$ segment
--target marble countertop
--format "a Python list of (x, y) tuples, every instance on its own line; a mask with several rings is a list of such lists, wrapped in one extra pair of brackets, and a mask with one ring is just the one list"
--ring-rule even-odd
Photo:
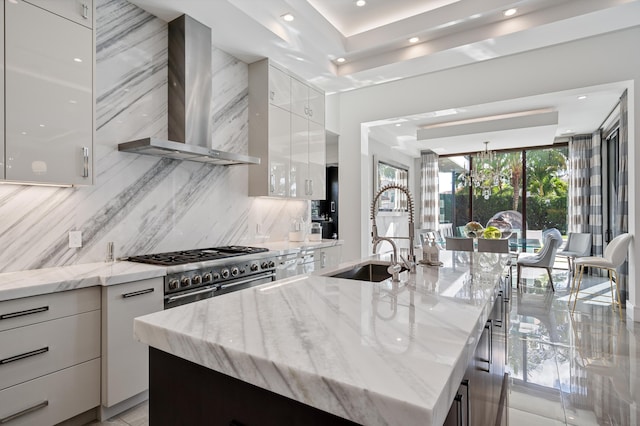
[[(98, 285), (105, 286), (125, 283), (145, 279), (164, 276), (168, 274), (217, 264), (223, 262), (219, 260), (193, 264), (167, 267), (126, 261), (100, 262), (3, 273), (0, 273), (0, 301), (51, 293)], [(257, 259), (265, 257), (298, 252), (306, 249), (328, 247), (342, 244), (342, 240), (324, 240), (316, 242), (280, 242), (253, 244), (256, 246), (268, 248), (270, 252), (244, 256), (243, 259)]]
[[(137, 318), (133, 324), (136, 339), (151, 346), (244, 381), (359, 423), (369, 425), (441, 425), (445, 418), (489, 314), (498, 280), (509, 259), (508, 255), (441, 251), (444, 267), (418, 266), (415, 276), (403, 271), (399, 285), (388, 280), (378, 283), (341, 279), (317, 275), (301, 275)], [(334, 274), (364, 261), (346, 263), (322, 274)], [(374, 256), (369, 261), (384, 263), (384, 257)]]
[(0, 274), (0, 301), (51, 293), (99, 285), (103, 286), (112, 285), (162, 276), (166, 275), (166, 268), (157, 266), (125, 261), (101, 262), (39, 269), (4, 273)]
[(343, 240), (331, 239), (325, 239), (318, 241), (303, 241), (299, 242), (289, 241), (272, 242), (252, 244), (253, 246), (262, 247), (269, 249), (270, 254), (281, 255), (289, 254), (311, 249), (316, 249), (335, 246), (343, 244)]

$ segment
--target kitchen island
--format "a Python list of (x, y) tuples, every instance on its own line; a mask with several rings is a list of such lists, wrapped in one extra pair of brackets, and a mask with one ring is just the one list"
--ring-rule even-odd
[(416, 274), (400, 273), (400, 284), (387, 280), (377, 283), (329, 277), (364, 262), (384, 263), (384, 256), (343, 264), (330, 271), (321, 271), (324, 276), (305, 275), (275, 282), (137, 318), (134, 324), (135, 337), (150, 346), (150, 423), (156, 425), (186, 422), (190, 424), (311, 424), (308, 419), (321, 419), (316, 424), (421, 425), (442, 425), (490, 321), (509, 256), (489, 253), (442, 252), (444, 267), (418, 266)]

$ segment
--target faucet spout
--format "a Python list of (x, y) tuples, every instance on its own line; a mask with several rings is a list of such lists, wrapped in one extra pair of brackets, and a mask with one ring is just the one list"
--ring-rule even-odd
[(408, 225), (409, 231), (409, 259), (402, 259), (405, 266), (412, 273), (416, 273), (416, 262), (414, 250), (414, 235), (415, 231), (414, 222), (414, 204), (413, 199), (407, 187), (397, 184), (390, 184), (381, 188), (375, 195), (372, 202), (370, 216), (372, 223), (372, 234), (373, 252), (376, 253), (377, 246), (380, 242), (385, 241), (389, 242), (392, 246), (393, 250), (393, 257), (392, 261), (393, 265), (399, 265), (397, 247), (390, 237), (379, 237), (377, 230), (376, 218), (378, 205), (378, 200), (385, 191), (392, 189), (396, 189), (401, 191), (406, 194), (408, 203), (409, 221)]

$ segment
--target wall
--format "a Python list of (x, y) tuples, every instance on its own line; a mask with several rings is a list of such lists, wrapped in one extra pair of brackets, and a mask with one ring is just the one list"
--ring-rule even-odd
[[(340, 94), (340, 162), (351, 167), (340, 167), (341, 238), (345, 240), (343, 255), (344, 260), (360, 257), (367, 252), (367, 212), (369, 203), (366, 165), (370, 161), (366, 139), (361, 134), (361, 123), (388, 118), (492, 102), (570, 89), (581, 88), (614, 82), (629, 82), (629, 157), (633, 164), (640, 164), (640, 152), (635, 145), (640, 138), (640, 96), (635, 96), (634, 89), (640, 82), (640, 55), (635, 54), (640, 36), (640, 26), (634, 28), (495, 59), (347, 92)], [(630, 252), (630, 289), (627, 312), (630, 317), (640, 319), (640, 296), (637, 289), (636, 266), (640, 260), (640, 252), (634, 240)], [(640, 196), (636, 196), (635, 188), (640, 187), (640, 175), (634, 167), (629, 167), (629, 202), (630, 231), (633, 235), (640, 226)], [(611, 61), (612, 52), (616, 52), (614, 66)]]
[[(303, 216), (309, 220), (309, 202), (253, 198), (247, 196), (248, 166), (214, 166), (117, 152), (117, 143), (149, 136), (167, 138), (167, 24), (124, 0), (97, 0), (96, 5), (97, 26), (96, 37), (96, 134), (94, 143), (95, 187), (57, 188), (0, 184), (0, 272), (100, 261), (105, 259), (107, 242), (114, 242), (117, 257), (139, 254), (197, 248), (228, 244), (248, 244), (258, 241), (287, 239), (289, 218)], [(212, 46), (213, 58), (213, 103), (210, 114), (213, 127), (213, 148), (246, 154), (248, 149), (248, 68), (246, 64)], [(68, 249), (68, 230), (82, 230), (83, 248)]]
[[(368, 187), (364, 190), (373, 195), (374, 187), (375, 171), (374, 158), (378, 161), (388, 161), (407, 167), (409, 179), (408, 188), (413, 197), (415, 207), (413, 208), (416, 215), (414, 219), (416, 229), (420, 226), (417, 219), (418, 210), (415, 196), (417, 189), (415, 185), (415, 176), (420, 174), (420, 170), (415, 168), (415, 162), (413, 158), (398, 151), (393, 149), (388, 145), (369, 137), (368, 150), (369, 148), (369, 161), (367, 167), (369, 179), (368, 180)], [(404, 213), (388, 212), (380, 212), (376, 217), (376, 223), (378, 230), (378, 235), (389, 237), (408, 237), (408, 214)], [(382, 252), (388, 251), (392, 249), (390, 243), (382, 242), (377, 251)], [(401, 239), (396, 241), (397, 248), (409, 248), (408, 240)], [(368, 238), (368, 254), (372, 254), (372, 249), (371, 238)], [(367, 237), (371, 234), (371, 223), (369, 223)]]

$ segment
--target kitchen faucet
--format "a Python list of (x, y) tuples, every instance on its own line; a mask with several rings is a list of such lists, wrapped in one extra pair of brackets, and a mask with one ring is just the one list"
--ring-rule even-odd
[(408, 189), (404, 186), (396, 184), (388, 184), (380, 189), (374, 196), (371, 207), (372, 235), (373, 252), (375, 255), (378, 245), (385, 240), (391, 244), (393, 251), (391, 263), (389, 270), (393, 277), (392, 281), (398, 281), (398, 275), (401, 269), (400, 263), (398, 260), (398, 252), (397, 247), (393, 239), (399, 237), (381, 237), (378, 235), (376, 221), (378, 198), (386, 191), (392, 189), (397, 189), (403, 192), (407, 195), (408, 204), (409, 220), (408, 224), (409, 228), (409, 258), (407, 259), (401, 256), (402, 262), (407, 269), (412, 273), (416, 272), (414, 248), (414, 206), (412, 197)]

